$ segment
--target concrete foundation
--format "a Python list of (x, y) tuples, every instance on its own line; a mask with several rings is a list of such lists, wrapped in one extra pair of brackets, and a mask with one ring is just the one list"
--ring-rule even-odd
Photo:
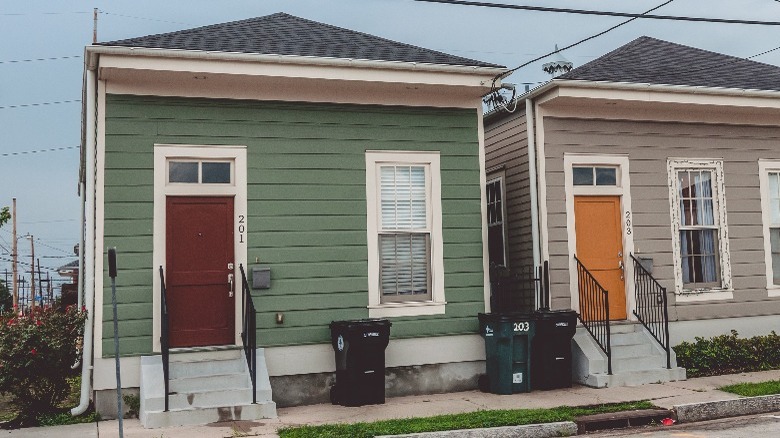
[(780, 326), (777, 315), (766, 316), (723, 318), (706, 320), (684, 321), (674, 321), (669, 323), (671, 345), (674, 346), (684, 341), (693, 342), (697, 336), (707, 338), (724, 334), (730, 334), (731, 330), (736, 330), (741, 338), (747, 338), (759, 335), (768, 335), (772, 330), (780, 331)]
[[(99, 413), (102, 419), (117, 419), (117, 394), (115, 389), (111, 389), (109, 390), (98, 390), (93, 392), (93, 400), (96, 412)], [(122, 396), (133, 396), (137, 398), (139, 397), (139, 388), (122, 388)], [(123, 401), (123, 415), (126, 417), (129, 410), (127, 404)]]
[[(478, 376), (486, 371), (484, 361), (452, 363), (387, 368), (385, 375), (385, 397), (395, 397), (464, 391), (477, 389)], [(279, 408), (324, 403), (330, 403), (330, 387), (336, 383), (335, 372), (285, 376), (270, 376), (273, 400)]]

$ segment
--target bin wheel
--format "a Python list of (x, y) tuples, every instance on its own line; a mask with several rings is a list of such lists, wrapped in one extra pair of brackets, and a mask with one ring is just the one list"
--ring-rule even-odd
[(483, 374), (478, 377), (478, 386), (479, 390), (486, 393), (490, 392), (490, 384), (489, 377), (487, 374)]

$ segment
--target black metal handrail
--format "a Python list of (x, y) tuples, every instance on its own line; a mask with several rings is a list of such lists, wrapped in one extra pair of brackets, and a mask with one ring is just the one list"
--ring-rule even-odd
[(539, 308), (549, 308), (549, 296), (547, 292), (549, 284), (548, 262), (546, 261), (540, 266), (520, 266), (509, 269), (503, 266), (492, 266), (490, 271), (491, 287), (491, 311), (496, 312), (531, 312)]
[(671, 369), (671, 360), (668, 319), (667, 291), (665, 287), (661, 286), (658, 282), (634, 255), (629, 254), (633, 262), (634, 272), (635, 306), (634, 314), (642, 324), (666, 352), (667, 369)]
[(162, 361), (164, 381), (165, 405), (164, 411), (169, 411), (169, 349), (169, 318), (167, 306), (166, 288), (163, 267), (159, 266), (159, 271), (161, 286), (161, 334), (160, 338)]
[(252, 386), (252, 404), (256, 403), (256, 379), (257, 367), (256, 348), (256, 312), (243, 265), (241, 263), (239, 267), (241, 275), (242, 287), (242, 311), (243, 315), (242, 330), (241, 336), (245, 355), (250, 374)]
[(587, 330), (607, 356), (608, 370), (608, 374), (612, 374), (610, 321), (609, 316), (609, 305), (608, 292), (598, 282), (588, 270), (575, 255), (574, 259), (577, 265), (579, 300), (579, 305), (580, 311), (578, 317)]

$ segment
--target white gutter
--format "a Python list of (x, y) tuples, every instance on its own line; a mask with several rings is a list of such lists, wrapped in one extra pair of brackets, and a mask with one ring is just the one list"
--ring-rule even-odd
[(722, 95), (733, 96), (756, 97), (762, 97), (775, 99), (780, 98), (780, 91), (716, 87), (681, 85), (655, 84), (622, 82), (591, 81), (579, 80), (553, 80), (550, 84), (573, 88), (647, 91), (688, 94)]
[(71, 410), (71, 415), (76, 416), (82, 414), (89, 407), (91, 380), (94, 312), (95, 260), (95, 184), (96, 124), (96, 70), (87, 70), (86, 75), (85, 146), (86, 150), (84, 157), (86, 164), (85, 180), (86, 184), (82, 197), (85, 201), (84, 208), (84, 214), (86, 222), (82, 233), (84, 246), (80, 250), (83, 254), (84, 273), (78, 273), (83, 280), (84, 297), (87, 317), (84, 330), (82, 358), (82, 368), (80, 404)]
[[(530, 187), (531, 221), (532, 246), (533, 264), (535, 268), (541, 265), (540, 240), (539, 228), (538, 205), (537, 180), (537, 167), (535, 137), (534, 104), (531, 98), (525, 99), (526, 105), (527, 151), (529, 163), (529, 181)], [(537, 307), (540, 300), (540, 289), (536, 288), (536, 299)]]
[(234, 61), (325, 66), (363, 68), (440, 72), (457, 73), (473, 75), (477, 74), (495, 76), (505, 72), (506, 68), (496, 67), (464, 66), (455, 65), (392, 61), (307, 56), (260, 54), (233, 52), (206, 51), (175, 49), (146, 48), (115, 46), (97, 46), (93, 45), (86, 47), (86, 57), (85, 62), (89, 70), (95, 70), (97, 66), (97, 59), (99, 54), (129, 56), (158, 57), (169, 59), (192, 59), (218, 61)]

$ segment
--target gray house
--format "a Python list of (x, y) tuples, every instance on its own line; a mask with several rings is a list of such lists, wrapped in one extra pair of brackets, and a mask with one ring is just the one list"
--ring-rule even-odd
[[(502, 220), (488, 224), (504, 236), (505, 247), (506, 263), (510, 271), (531, 263), (550, 262), (552, 307), (577, 309), (584, 323), (575, 337), (575, 379), (594, 386), (632, 384), (684, 378), (684, 371), (675, 368), (673, 353), (666, 364), (664, 348), (698, 336), (710, 336), (736, 330), (743, 335), (766, 334), (780, 326), (780, 68), (642, 36), (521, 96), (515, 111), (497, 110), (485, 116), (488, 192), (502, 196)], [(665, 333), (664, 320), (669, 320), (669, 334)], [(491, 247), (491, 255), (503, 252)]]
[[(141, 420), (147, 427), (275, 416), (275, 407), (328, 401), (335, 368), (329, 328), (330, 321), (382, 317), (393, 322), (387, 354), (388, 396), (472, 388), (483, 369), (484, 351), (475, 315), (488, 307), (484, 187), (485, 181), (481, 98), (504, 67), (434, 51), (280, 13), (263, 17), (88, 46), (84, 57), (86, 66), (82, 179), (86, 216), (84, 254), (86, 303), (90, 310), (84, 361), (84, 400), (92, 391), (99, 412), (110, 415), (115, 391), (110, 282), (106, 274), (106, 248), (117, 247), (120, 350), (123, 388), (141, 393)], [(254, 281), (251, 271), (270, 273), (270, 281)], [(252, 369), (258, 374), (255, 388), (251, 384)], [(166, 356), (171, 370), (164, 375)]]

